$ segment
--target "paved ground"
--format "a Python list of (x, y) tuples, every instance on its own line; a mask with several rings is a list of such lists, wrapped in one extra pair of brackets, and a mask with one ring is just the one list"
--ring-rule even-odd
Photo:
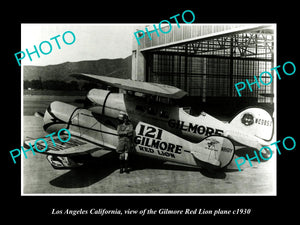
[[(135, 157), (133, 166), (134, 170), (129, 174), (119, 174), (118, 169), (118, 161), (115, 154), (111, 153), (101, 158), (87, 166), (70, 170), (54, 170), (43, 155), (38, 154), (34, 155), (29, 155), (27, 159), (23, 159), (22, 165), (23, 171), (23, 193), (26, 194), (126, 194), (265, 194), (263, 195), (275, 194), (276, 190), (276, 162), (275, 157), (268, 161), (259, 163), (254, 161), (251, 168), (247, 162), (243, 167), (243, 171), (239, 172), (236, 167), (233, 160), (226, 170), (212, 173), (202, 169), (195, 169), (173, 164), (164, 163), (146, 158), (142, 157)], [(23, 116), (24, 140), (41, 137), (46, 135), (42, 129), (42, 120), (33, 116)], [(250, 154), (252, 150), (243, 148), (239, 148), (236, 152), (236, 157), (242, 156), (248, 153)]]

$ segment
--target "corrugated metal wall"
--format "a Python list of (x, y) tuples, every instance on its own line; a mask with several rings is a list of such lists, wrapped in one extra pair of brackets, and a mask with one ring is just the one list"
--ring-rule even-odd
[[(215, 33), (233, 29), (236, 28), (246, 26), (237, 24), (235, 25), (201, 25), (195, 24), (189, 25), (185, 24), (181, 24), (179, 29), (176, 23), (172, 25), (172, 29), (169, 33), (165, 34), (160, 32), (158, 25), (156, 23), (156, 27), (158, 31), (160, 36), (158, 37), (156, 31), (150, 34), (152, 41), (149, 37), (146, 32), (145, 37), (140, 40), (141, 45), (137, 46), (140, 50), (146, 48), (152, 47), (169, 43), (197, 37)], [(141, 30), (145, 31), (145, 27), (147, 27), (150, 32), (154, 30), (153, 24), (149, 26), (140, 27)], [(170, 29), (168, 25), (161, 28), (165, 33)]]

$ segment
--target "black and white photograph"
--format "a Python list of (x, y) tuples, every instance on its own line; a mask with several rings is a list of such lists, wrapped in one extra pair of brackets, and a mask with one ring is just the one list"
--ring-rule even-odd
[[(272, 68), (276, 67), (276, 24), (191, 24), (192, 17), (181, 25), (164, 20), (160, 25), (148, 24), (22, 24), (22, 50), (15, 58), (22, 64), (23, 80), (23, 140), (26, 157), (22, 157), (22, 194), (27, 195), (83, 195), (87, 194), (102, 195), (231, 195), (276, 195), (276, 148), (266, 147), (275, 142), (276, 130), (276, 73)], [(284, 66), (289, 74), (293, 69), (293, 63)], [(194, 15), (192, 11), (186, 11), (185, 15)], [(16, 150), (11, 157), (19, 157)]]
[(101, 2), (67, 2), (38, 4), (27, 2), (23, 6), (5, 7), (2, 50), (3, 62), (1, 110), (3, 122), (2, 186), (5, 197), (3, 215), (3, 220), (14, 222), (18, 217), (31, 224), (45, 222), (59, 224), (65, 219), (67, 223), (112, 223), (116, 220), (123, 223), (133, 223), (138, 220), (142, 223), (172, 222), (223, 223), (231, 222), (269, 223), (274, 219), (294, 219), (297, 215), (298, 208), (295, 204), (297, 195), (298, 154), (297, 150), (298, 118), (297, 98), (298, 94), (297, 71), (298, 59), (296, 4), (285, 2), (278, 3), (250, 2), (200, 2), (186, 6), (181, 2), (163, 5), (152, 2), (112, 2), (114, 6)]

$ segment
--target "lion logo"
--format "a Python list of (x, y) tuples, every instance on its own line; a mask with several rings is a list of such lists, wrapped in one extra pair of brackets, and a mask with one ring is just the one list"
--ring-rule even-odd
[(249, 113), (245, 113), (241, 119), (241, 121), (244, 125), (249, 126), (253, 124), (254, 122), (254, 117), (253, 115)]

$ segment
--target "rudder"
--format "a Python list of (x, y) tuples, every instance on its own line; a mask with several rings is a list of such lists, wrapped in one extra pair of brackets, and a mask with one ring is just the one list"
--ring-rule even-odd
[(272, 139), (274, 130), (274, 121), (271, 115), (265, 110), (261, 108), (256, 107), (252, 107), (244, 110), (237, 114), (229, 123), (229, 124), (233, 126), (239, 130), (255, 136), (262, 139), (266, 141), (270, 141)]

